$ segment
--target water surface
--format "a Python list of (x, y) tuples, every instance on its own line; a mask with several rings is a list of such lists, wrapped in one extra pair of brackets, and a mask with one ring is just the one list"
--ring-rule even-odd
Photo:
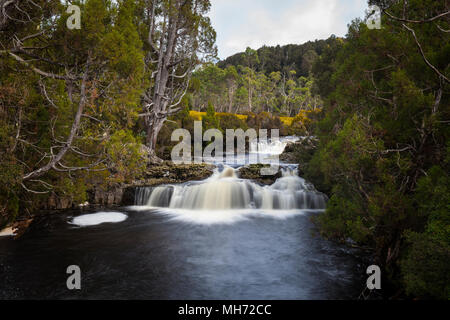
[[(128, 216), (125, 221), (81, 228), (67, 223), (73, 218), (66, 214), (45, 218), (34, 226), (23, 238), (15, 241), (10, 238), (0, 238), (0, 299), (76, 299), (80, 298), (87, 299), (350, 299), (357, 298), (363, 284), (361, 267), (354, 251), (312, 235), (311, 212), (300, 213), (280, 220), (269, 216), (248, 216), (236, 223), (207, 225), (175, 220), (173, 216), (152, 211), (138, 211), (120, 210)], [(82, 272), (82, 290), (77, 292), (66, 290), (66, 268), (70, 265), (79, 265)]]

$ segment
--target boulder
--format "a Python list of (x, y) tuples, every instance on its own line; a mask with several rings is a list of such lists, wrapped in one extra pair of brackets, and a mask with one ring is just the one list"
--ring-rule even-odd
[(281, 171), (279, 171), (274, 175), (261, 175), (261, 169), (270, 167), (270, 165), (257, 164), (253, 164), (239, 169), (239, 177), (243, 179), (247, 179), (250, 180), (257, 182), (262, 185), (272, 185), (278, 179), (282, 177), (282, 175)]

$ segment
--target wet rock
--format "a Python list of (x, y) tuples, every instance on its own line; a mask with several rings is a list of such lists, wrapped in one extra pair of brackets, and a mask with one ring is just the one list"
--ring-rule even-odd
[(0, 237), (15, 236), (17, 229), (10, 226), (11, 227), (7, 227), (1, 230), (0, 231)]
[(307, 137), (303, 139), (294, 143), (289, 143), (286, 147), (284, 151), (280, 156), (280, 161), (287, 163), (298, 164), (299, 175), (302, 175), (305, 171), (306, 167), (311, 159), (318, 145), (318, 139), (314, 137)]
[(119, 185), (115, 187), (105, 190), (102, 188), (97, 188), (93, 193), (93, 198), (91, 198), (89, 202), (94, 206), (110, 207), (114, 206), (121, 205), (125, 186)]
[(207, 164), (185, 164), (177, 165), (171, 162), (165, 162), (159, 165), (154, 165), (148, 168), (144, 180), (135, 183), (135, 186), (153, 186), (165, 184), (169, 184), (182, 183), (192, 181), (200, 181), (208, 178), (214, 173), (214, 166)]
[(22, 219), (39, 216), (41, 211), (47, 213), (70, 209), (76, 209), (87, 210), (95, 208), (103, 208), (119, 206), (129, 206), (134, 205), (135, 199), (135, 192), (137, 187), (162, 185), (167, 184), (178, 184), (190, 181), (200, 181), (209, 178), (214, 172), (215, 166), (206, 164), (176, 165), (171, 162), (164, 162), (160, 164), (149, 165), (146, 173), (140, 180), (125, 184), (119, 184), (105, 188), (103, 185), (97, 184), (92, 189), (87, 191), (88, 201), (81, 203), (75, 203), (71, 197), (60, 196), (55, 193), (50, 194), (48, 198), (37, 204), (32, 212), (21, 212), (19, 216)]
[(261, 169), (270, 167), (270, 165), (257, 164), (253, 164), (239, 169), (239, 177), (242, 179), (246, 179), (251, 180), (263, 185), (272, 185), (278, 179), (282, 177), (282, 175), (281, 171), (279, 171), (274, 175), (262, 175), (261, 173)]
[(191, 181), (199, 181), (204, 180), (213, 175), (215, 166), (207, 164), (186, 164), (177, 165), (168, 161), (161, 164), (151, 166), (147, 169), (144, 180), (135, 181), (131, 184), (124, 187), (123, 192), (122, 199), (120, 203), (121, 206), (130, 206), (135, 204), (136, 188), (141, 187), (148, 187), (172, 184), (179, 184)]
[(27, 230), (33, 221), (33, 219), (29, 219), (20, 221), (15, 222), (12, 226), (13, 231), (14, 229), (14, 237), (15, 239), (19, 238), (24, 234), (28, 231)]
[(136, 187), (126, 187), (124, 190), (122, 200), (120, 205), (123, 206), (131, 206), (135, 204), (135, 201)]

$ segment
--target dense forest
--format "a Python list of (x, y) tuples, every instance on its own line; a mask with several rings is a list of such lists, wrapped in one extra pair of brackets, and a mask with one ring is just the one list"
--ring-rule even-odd
[(316, 125), (316, 133), (320, 138), (320, 147), (311, 156), (302, 155), (303, 161), (309, 160), (305, 176), (331, 196), (326, 213), (317, 219), (323, 236), (344, 240), (349, 238), (358, 243), (375, 248), (378, 263), (387, 271), (391, 288), (406, 288), (406, 293), (414, 297), (450, 299), (450, 176), (450, 132), (449, 128), (450, 110), (449, 80), (450, 68), (449, 1), (412, 0), (408, 1), (370, 1), (383, 8), (382, 29), (372, 31), (358, 19), (350, 25), (345, 42), (328, 47), (314, 65), (313, 71), (320, 94), (325, 101), (321, 120)]
[[(286, 72), (295, 71), (297, 75), (307, 77), (311, 70), (312, 65), (317, 57), (321, 55), (325, 49), (336, 41), (336, 36), (332, 36), (326, 40), (317, 40), (313, 42), (310, 41), (304, 44), (293, 44), (282, 46), (279, 45), (275, 47), (264, 46), (256, 50), (255, 54), (258, 56), (258, 60), (254, 64), (254, 68), (257, 73), (262, 71), (267, 75), (273, 72)], [(245, 66), (247, 63), (248, 52), (241, 52), (218, 62), (218, 66), (224, 69), (226, 67), (231, 65), (237, 68), (239, 66)]]
[(82, 203), (87, 200), (87, 190), (100, 185), (108, 186), (132, 180), (141, 174), (150, 160), (155, 158), (157, 136), (167, 118), (180, 110), (179, 105), (187, 90), (192, 71), (203, 62), (216, 56), (215, 33), (206, 14), (211, 6), (209, 0), (181, 1), (113, 1), (105, 0), (71, 1), (71, 5), (77, 5), (83, 15), (79, 28), (69, 27), (75, 17), (66, 11), (69, 3), (60, 1), (2, 0), (0, 4), (0, 146), (1, 152), (0, 225), (14, 221), (19, 212), (29, 214), (40, 207), (51, 197), (67, 197), (74, 203)]
[[(66, 3), (57, 0), (0, 0), (0, 228), (36, 211), (51, 197), (70, 197), (75, 204), (87, 201), (89, 189), (134, 182), (151, 165), (170, 154), (172, 131), (178, 128), (193, 129), (193, 121), (203, 118), (203, 128), (279, 128), (283, 135), (308, 135), (317, 137), (317, 146), (304, 150), (300, 144), (295, 154), (305, 177), (330, 198), (326, 212), (314, 220), (322, 236), (372, 250), (386, 277), (385, 290), (390, 298), (450, 298), (450, 92), (450, 2), (446, 0), (370, 0), (382, 9), (382, 29), (369, 29), (364, 21), (357, 19), (350, 24), (345, 38), (334, 37), (304, 44), (250, 49), (217, 63), (216, 35), (207, 16), (210, 0), (173, 1), (127, 0), (116, 1), (104, 0), (70, 1), (82, 9), (81, 29), (67, 29)], [(196, 118), (195, 113), (205, 112), (203, 117)]]
[(318, 93), (311, 73), (313, 64), (326, 48), (335, 47), (338, 43), (342, 43), (343, 39), (332, 36), (329, 39), (306, 43), (302, 45), (292, 45), (272, 47), (265, 46), (257, 50), (249, 48), (243, 53), (239, 53), (215, 64), (211, 63), (194, 72), (190, 92), (191, 106), (195, 109), (205, 109), (212, 102), (217, 112), (239, 113), (264, 111), (286, 116), (295, 116), (302, 110), (315, 110), (321, 107), (322, 102)]

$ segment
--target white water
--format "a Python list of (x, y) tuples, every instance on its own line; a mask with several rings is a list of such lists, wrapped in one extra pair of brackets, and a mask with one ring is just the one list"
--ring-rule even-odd
[(249, 152), (243, 154), (225, 153), (223, 158), (203, 158), (197, 160), (202, 160), (206, 163), (209, 163), (215, 165), (226, 165), (235, 168), (251, 164), (278, 164), (280, 160), (276, 156), (282, 154), (288, 144), (299, 141), (302, 137), (289, 136), (291, 137), (281, 137), (278, 139), (270, 139), (267, 141), (259, 141), (258, 139), (251, 142), (249, 146)]
[(251, 181), (239, 179), (234, 169), (227, 167), (221, 172), (217, 171), (211, 178), (199, 183), (191, 183), (183, 185), (171, 185), (152, 188), (141, 188), (137, 191), (136, 202), (137, 206), (144, 206), (153, 208), (180, 209), (200, 211), (211, 211), (256, 210), (272, 211), (274, 210), (287, 211), (291, 210), (324, 209), (326, 202), (326, 196), (316, 191), (314, 187), (298, 176), (296, 172), (292, 170), (283, 171), (283, 177), (279, 179), (271, 186), (261, 186)]
[(124, 221), (128, 218), (125, 214), (117, 212), (100, 212), (98, 213), (79, 216), (73, 219), (71, 223), (72, 224), (82, 227), (99, 225), (105, 223), (119, 223)]
[(285, 137), (278, 139), (265, 141), (261, 141), (255, 140), (251, 142), (250, 147), (250, 153), (254, 153), (270, 155), (281, 155), (284, 151), (286, 147), (289, 143), (295, 143), (301, 139), (298, 137)]
[[(260, 158), (268, 157), (270, 163), (270, 156), (281, 154), (284, 150), (288, 143), (298, 141), (299, 137), (284, 137), (279, 141), (275, 140), (267, 142), (252, 142), (250, 149), (250, 157), (239, 155), (227, 159), (223, 162), (215, 163), (219, 167), (213, 176), (206, 180), (198, 182), (192, 182), (180, 185), (166, 185), (155, 187), (138, 188), (135, 200), (136, 207), (131, 208), (136, 211), (147, 211), (151, 209), (161, 214), (169, 216), (173, 219), (187, 222), (204, 224), (231, 223), (249, 218), (251, 216), (269, 216), (276, 219), (282, 219), (303, 213), (308, 210), (323, 210), (326, 206), (327, 197), (323, 194), (316, 191), (314, 187), (299, 176), (296, 170), (286, 166), (282, 171), (283, 175), (272, 186), (262, 186), (252, 181), (240, 179), (238, 175), (238, 169), (234, 169), (229, 166), (238, 167), (242, 160), (252, 160), (246, 164), (261, 163), (267, 163)], [(252, 155), (258, 155), (255, 159)]]
[(0, 237), (11, 237), (16, 235), (15, 231), (17, 231), (11, 227), (8, 227), (2, 230), (0, 230)]

